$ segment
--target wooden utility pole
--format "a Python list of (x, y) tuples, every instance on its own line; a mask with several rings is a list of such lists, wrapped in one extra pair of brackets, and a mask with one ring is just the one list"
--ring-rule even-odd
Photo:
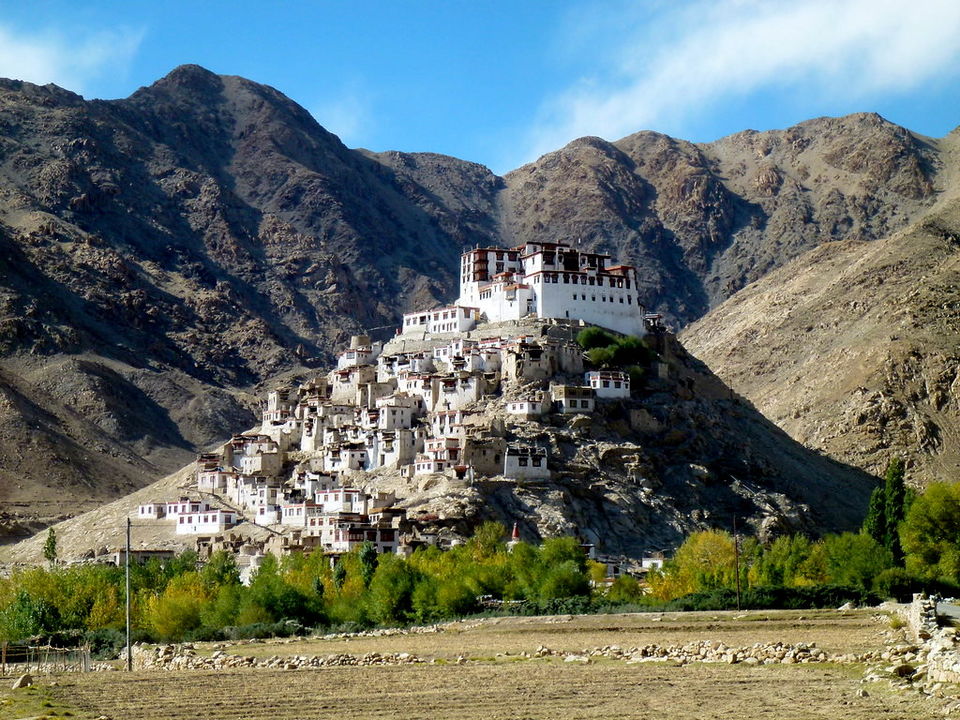
[(739, 539), (736, 526), (736, 517), (734, 514), (733, 519), (733, 533), (735, 557), (736, 592), (737, 611), (741, 611), (741, 586), (740, 573), (739, 550)]
[(131, 521), (129, 516), (126, 521), (126, 545), (125, 556), (126, 616), (126, 659), (127, 671), (132, 671), (131, 636), (131, 591), (130, 568), (131, 538)]

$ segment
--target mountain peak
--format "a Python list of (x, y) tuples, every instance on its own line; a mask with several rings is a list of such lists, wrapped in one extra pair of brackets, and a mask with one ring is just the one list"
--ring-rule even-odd
[(191, 98), (202, 98), (215, 96), (222, 92), (224, 85), (223, 78), (201, 66), (193, 64), (185, 64), (175, 68), (166, 75), (149, 86), (141, 88), (132, 95), (133, 98), (150, 97), (158, 95), (181, 95)]

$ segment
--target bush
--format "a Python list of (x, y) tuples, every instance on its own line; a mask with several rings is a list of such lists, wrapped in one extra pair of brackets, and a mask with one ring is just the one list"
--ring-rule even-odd
[[(828, 585), (816, 585), (799, 587), (762, 587), (750, 589), (741, 593), (741, 609), (748, 610), (779, 609), (802, 609), (835, 608), (849, 602), (856, 605), (874, 605), (880, 602), (880, 598), (874, 593), (859, 587)], [(667, 603), (662, 608), (673, 611), (706, 611), (727, 610), (736, 609), (736, 593), (728, 589), (690, 594)]]
[(622, 575), (616, 578), (608, 590), (604, 598), (608, 603), (617, 605), (630, 604), (634, 604), (642, 601), (644, 597), (644, 592), (637, 579), (629, 575)]
[(222, 632), (226, 639), (233, 640), (276, 637), (289, 637), (304, 634), (306, 627), (294, 621), (281, 621), (274, 623), (257, 623), (234, 627), (223, 628)]
[(618, 336), (606, 330), (595, 326), (586, 328), (577, 334), (576, 341), (583, 349), (588, 351), (595, 348), (606, 347), (615, 344), (618, 340)]
[(960, 588), (955, 584), (928, 578), (924, 578), (910, 573), (902, 568), (890, 568), (877, 575), (873, 582), (873, 591), (882, 597), (894, 599), (898, 602), (910, 602), (914, 593), (940, 594), (946, 596), (952, 596), (960, 593)]
[(111, 628), (104, 628), (87, 632), (84, 637), (84, 641), (90, 646), (92, 657), (98, 660), (104, 660), (116, 658), (121, 650), (125, 648), (126, 635), (124, 631)]

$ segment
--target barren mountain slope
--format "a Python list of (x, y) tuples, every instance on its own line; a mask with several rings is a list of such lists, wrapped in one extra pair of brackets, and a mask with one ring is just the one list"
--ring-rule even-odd
[[(222, 438), (231, 428), (251, 425), (255, 406), (244, 390), (282, 371), (325, 357), (353, 331), (397, 324), (400, 312), (449, 296), (463, 245), (489, 241), (490, 204), (500, 181), (483, 167), (440, 156), (407, 159), (422, 168), (430, 164), (451, 188), (469, 188), (465, 202), (454, 192), (439, 195), (366, 154), (348, 150), (302, 109), (273, 89), (235, 77), (223, 77), (186, 65), (126, 100), (88, 102), (66, 90), (0, 80), (0, 365), (18, 392), (64, 421), (63, 408), (85, 418), (88, 435), (70, 477), (45, 470), (63, 444), (42, 423), (33, 429), (53, 454), (28, 463), (14, 462), (26, 440), (14, 431), (2, 437), (3, 503), (17, 500), (16, 485), (64, 507), (104, 496), (86, 485), (142, 484), (182, 465), (196, 449)], [(112, 453), (129, 454), (136, 469), (102, 479)], [(0, 415), (0, 423), (20, 428), (21, 417), (10, 405)], [(62, 512), (33, 507), (37, 514), (55, 517)]]
[(537, 235), (549, 239), (580, 240), (585, 247), (601, 250), (638, 266), (645, 291), (644, 301), (681, 328), (750, 282), (822, 242), (846, 238), (875, 239), (907, 223), (935, 201), (934, 184), (942, 163), (936, 143), (892, 124), (872, 113), (815, 119), (782, 131), (746, 131), (711, 143), (696, 145), (653, 132), (641, 132), (612, 143), (598, 138), (582, 138), (507, 175), (503, 217), (504, 234), (514, 240)]
[[(823, 245), (747, 288), (683, 331), (684, 343), (759, 410), (802, 443), (872, 472), (880, 472), (894, 453), (907, 457), (911, 480), (919, 483), (960, 478), (960, 200), (957, 183), (945, 182), (951, 188), (933, 210), (916, 223), (872, 244), (851, 240)], [(944, 155), (955, 154), (959, 139), (956, 132), (941, 142)]]

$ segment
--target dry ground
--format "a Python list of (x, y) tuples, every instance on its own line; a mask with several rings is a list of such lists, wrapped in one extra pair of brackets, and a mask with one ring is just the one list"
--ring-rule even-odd
[(482, 621), (468, 620), (444, 626), (442, 633), (417, 636), (359, 637), (331, 640), (313, 639), (257, 643), (231, 648), (233, 654), (263, 657), (275, 655), (316, 655), (340, 652), (359, 654), (370, 652), (408, 652), (427, 657), (452, 658), (461, 654), (474, 658), (489, 658), (499, 653), (533, 652), (540, 644), (554, 650), (573, 652), (609, 645), (618, 645), (625, 648), (647, 644), (672, 645), (702, 639), (716, 639), (730, 646), (748, 646), (758, 642), (813, 643), (830, 653), (856, 653), (875, 649), (882, 641), (881, 632), (884, 628), (867, 612), (839, 613), (835, 611), (777, 611), (733, 613), (702, 612), (692, 613), (650, 613), (577, 616), (488, 618)]
[[(145, 671), (61, 676), (40, 691), (49, 703), (46, 712), (85, 718), (180, 720), (186, 718), (292, 720), (302, 718), (516, 719), (669, 718), (673, 720), (720, 718), (823, 719), (864, 720), (890, 719), (919, 720), (943, 716), (944, 700), (924, 697), (913, 691), (894, 691), (887, 682), (860, 684), (864, 668), (858, 665), (745, 665), (693, 664), (681, 667), (661, 663), (629, 664), (604, 659), (590, 664), (563, 663), (559, 658), (523, 659), (516, 656), (519, 651), (533, 652), (541, 643), (553, 649), (580, 650), (604, 645), (677, 644), (710, 637), (734, 646), (773, 641), (812, 642), (832, 652), (854, 652), (882, 645), (887, 625), (874, 619), (870, 611), (830, 612), (709, 613), (501, 619), (453, 624), (441, 633), (341, 640), (257, 643), (229, 648), (237, 654), (277, 655), (406, 651), (424, 657), (450, 658), (462, 654), (471, 659), (464, 666), (450, 663), (380, 667), (334, 667), (311, 670)], [(20, 717), (5, 713), (0, 704), (0, 718)], [(868, 691), (867, 698), (856, 695), (862, 687)]]

